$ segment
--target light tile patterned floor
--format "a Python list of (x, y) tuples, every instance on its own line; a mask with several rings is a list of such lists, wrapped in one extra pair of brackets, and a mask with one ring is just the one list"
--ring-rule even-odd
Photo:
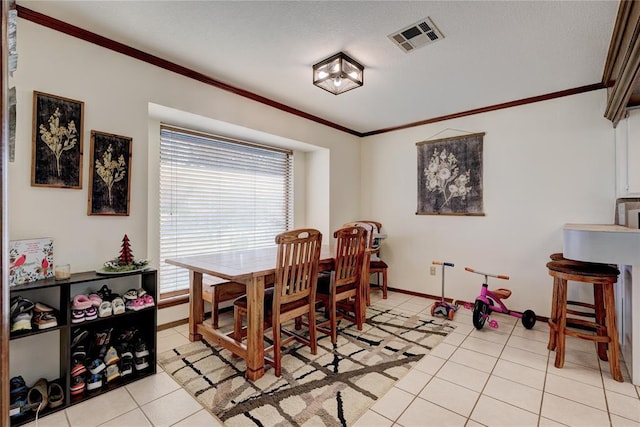
[[(561, 370), (554, 367), (554, 353), (547, 350), (548, 326), (540, 322), (531, 330), (526, 330), (516, 318), (500, 315), (493, 316), (499, 323), (499, 329), (484, 328), (478, 332), (472, 325), (471, 311), (461, 308), (455, 315), (456, 330), (424, 358), (355, 424), (360, 427), (469, 426), (559, 426), (640, 426), (640, 388), (632, 385), (624, 365), (625, 383), (617, 383), (610, 378), (608, 363), (599, 361), (592, 343), (568, 337), (565, 367)], [(159, 370), (158, 374), (41, 419), (37, 425), (44, 427), (53, 426), (218, 426), (223, 425), (205, 410), (165, 373)], [(428, 315), (433, 300), (390, 292), (388, 300), (381, 300), (377, 292), (371, 295), (375, 304)], [(158, 353), (188, 342), (185, 325), (158, 332)], [(229, 323), (231, 316), (226, 312), (220, 321)]]

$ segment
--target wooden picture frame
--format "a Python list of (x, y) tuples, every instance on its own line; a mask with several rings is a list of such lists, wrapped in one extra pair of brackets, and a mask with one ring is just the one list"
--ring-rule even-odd
[(78, 189), (82, 189), (83, 135), (84, 102), (45, 93), (34, 91), (33, 102), (32, 161), (31, 180), (31, 186)]
[(105, 215), (128, 216), (130, 209), (130, 193), (132, 146), (132, 138), (93, 130), (91, 134), (90, 168), (88, 206), (88, 215)]
[(461, 136), (424, 141), (416, 143), (418, 164), (418, 191), (417, 210), (416, 215), (449, 215), (484, 216), (483, 207), (483, 138), (486, 133), (476, 133)]

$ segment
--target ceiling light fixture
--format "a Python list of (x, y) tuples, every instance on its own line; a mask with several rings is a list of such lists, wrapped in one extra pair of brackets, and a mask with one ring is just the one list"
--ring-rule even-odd
[(328, 58), (313, 65), (313, 84), (323, 89), (336, 95), (340, 94), (363, 85), (363, 74), (364, 66), (363, 66), (342, 52), (340, 52)]

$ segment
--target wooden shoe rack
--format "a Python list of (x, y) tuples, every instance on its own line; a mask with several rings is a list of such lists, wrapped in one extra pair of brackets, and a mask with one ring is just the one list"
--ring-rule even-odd
[[(40, 302), (55, 308), (59, 324), (53, 328), (12, 333), (10, 337), (10, 353), (9, 357), (10, 377), (22, 376), (29, 388), (40, 378), (59, 383), (65, 392), (63, 404), (53, 409), (48, 407), (40, 411), (39, 418), (92, 398), (140, 379), (156, 373), (157, 288), (157, 270), (148, 269), (143, 271), (121, 274), (98, 275), (95, 271), (72, 274), (70, 279), (62, 280), (48, 279), (11, 287), (10, 294), (12, 298), (19, 295), (33, 302)], [(81, 395), (71, 396), (69, 388), (71, 365), (71, 341), (75, 330), (79, 328), (89, 331), (87, 342), (92, 338), (94, 332), (113, 328), (111, 343), (117, 338), (119, 331), (132, 326), (138, 329), (137, 336), (143, 339), (147, 345), (150, 353), (148, 357), (149, 367), (123, 378), (118, 378), (96, 390), (86, 391)], [(154, 298), (155, 306), (127, 312), (78, 323), (71, 323), (71, 302), (77, 294), (97, 292), (104, 284), (114, 293), (122, 295), (128, 290), (142, 288)], [(11, 418), (11, 426), (17, 426), (35, 420), (36, 412), (28, 412), (23, 415)]]

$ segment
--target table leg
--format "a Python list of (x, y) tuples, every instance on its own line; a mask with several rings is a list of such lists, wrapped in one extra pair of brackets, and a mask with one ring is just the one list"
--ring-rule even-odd
[(246, 377), (251, 380), (256, 380), (260, 378), (264, 375), (264, 301), (265, 276), (252, 277), (247, 287), (247, 357), (246, 364), (247, 366)]
[(202, 324), (204, 319), (202, 293), (202, 273), (190, 271), (190, 287), (189, 310), (189, 337), (190, 341), (198, 341), (202, 339), (202, 335), (197, 333), (197, 325)]

